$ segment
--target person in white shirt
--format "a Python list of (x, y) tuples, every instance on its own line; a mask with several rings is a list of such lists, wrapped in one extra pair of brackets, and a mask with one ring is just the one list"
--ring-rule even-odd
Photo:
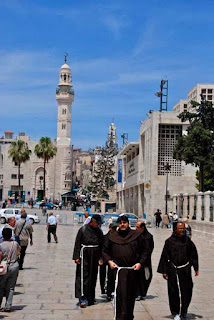
[(89, 224), (91, 222), (91, 218), (88, 211), (85, 211), (84, 214), (86, 220), (85, 220), (83, 225)]
[(57, 224), (58, 222), (56, 218), (53, 214), (53, 212), (50, 212), (49, 215), (48, 222), (46, 228), (46, 229), (48, 232), (48, 237), (47, 235), (48, 243), (52, 242), (51, 241), (51, 233), (53, 234), (55, 242), (58, 243), (58, 239), (56, 234)]
[(3, 237), (2, 232), (4, 228), (10, 228), (12, 231), (12, 235), (11, 239), (14, 240), (15, 240), (14, 231), (15, 226), (16, 222), (16, 221), (15, 217), (12, 217), (8, 218), (8, 224), (7, 224), (0, 228), (0, 243), (4, 242), (3, 241)]

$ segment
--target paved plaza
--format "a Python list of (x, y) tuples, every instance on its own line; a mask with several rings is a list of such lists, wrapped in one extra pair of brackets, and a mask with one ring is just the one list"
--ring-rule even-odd
[[(57, 245), (52, 238), (52, 243), (47, 243), (47, 232), (45, 228), (45, 218), (41, 216), (42, 222), (38, 225), (34, 225), (34, 246), (28, 247), (24, 265), (24, 270), (20, 271), (13, 303), (13, 310), (10, 314), (0, 313), (0, 319), (8, 320), (12, 319), (39, 320), (65, 320), (69, 319), (96, 320), (100, 319), (105, 320), (113, 319), (113, 307), (112, 302), (107, 302), (101, 294), (99, 283), (97, 281), (96, 296), (98, 301), (98, 305), (88, 307), (85, 309), (80, 309), (77, 305), (77, 300), (74, 294), (75, 270), (75, 264), (72, 259), (73, 249), (76, 233), (81, 225), (72, 225), (71, 214), (60, 213), (67, 224), (60, 224), (57, 231), (59, 242)], [(200, 268), (200, 275), (196, 279), (194, 276), (194, 289), (192, 301), (189, 310), (188, 319), (204, 319), (202, 320), (214, 319), (214, 258), (213, 253), (214, 245), (199, 239), (195, 239), (193, 234), (193, 240), (197, 246), (199, 254)], [(136, 302), (135, 307), (135, 320), (164, 319), (171, 319), (168, 302), (166, 281), (156, 272), (158, 263), (165, 239), (170, 236), (171, 232), (170, 230), (152, 228), (148, 230), (154, 235), (155, 247), (152, 258), (153, 266), (153, 279), (148, 292), (148, 298), (144, 301)], [(104, 234), (108, 230), (104, 227)], [(37, 215), (41, 215), (39, 209)]]

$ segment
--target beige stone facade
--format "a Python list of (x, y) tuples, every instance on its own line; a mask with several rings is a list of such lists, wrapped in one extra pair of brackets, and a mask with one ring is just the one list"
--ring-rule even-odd
[[(168, 163), (172, 166), (169, 174), (167, 195), (171, 196), (176, 193), (196, 192), (195, 183), (196, 183), (195, 174), (196, 168), (183, 162), (173, 159), (173, 150), (177, 137), (185, 132), (187, 128), (187, 124), (181, 123), (177, 116), (177, 112), (162, 112), (156, 111), (151, 113), (145, 121), (141, 124), (139, 141), (135, 142), (129, 143), (122, 148), (118, 155), (118, 162), (122, 161), (122, 182), (119, 182), (117, 177), (117, 203), (118, 211), (123, 212), (131, 212), (136, 214), (141, 217), (145, 213), (149, 219), (159, 207), (164, 213), (165, 209), (166, 181), (166, 172), (163, 167)], [(169, 202), (168, 211), (172, 209), (172, 202)]]
[(192, 100), (197, 102), (200, 103), (201, 99), (201, 94), (204, 96), (205, 100), (210, 101), (213, 103), (214, 103), (214, 84), (197, 84), (188, 92), (186, 100), (181, 100), (173, 106), (173, 111), (180, 113), (184, 111), (193, 111), (191, 107), (191, 102)]

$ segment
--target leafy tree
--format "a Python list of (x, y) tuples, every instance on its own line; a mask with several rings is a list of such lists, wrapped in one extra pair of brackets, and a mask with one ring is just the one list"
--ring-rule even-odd
[(56, 146), (52, 143), (50, 138), (48, 137), (41, 137), (41, 138), (39, 142), (35, 147), (34, 152), (37, 156), (39, 158), (43, 158), (44, 168), (43, 187), (43, 198), (45, 201), (46, 183), (46, 163), (56, 155), (57, 150)]
[(204, 170), (206, 166), (211, 164), (213, 159), (214, 153), (214, 109), (212, 103), (204, 100), (203, 95), (200, 105), (198, 102), (191, 101), (192, 106), (196, 111), (192, 113), (190, 112), (183, 112), (178, 116), (182, 122), (187, 121), (191, 122), (187, 130), (187, 135), (184, 135), (178, 138), (178, 141), (174, 149), (174, 157), (178, 160), (184, 160), (186, 164), (192, 164), (199, 167), (198, 180), (199, 178), (199, 190), (204, 192)]
[(29, 150), (27, 143), (21, 140), (18, 140), (11, 143), (8, 153), (9, 153), (9, 156), (16, 165), (17, 163), (18, 169), (18, 181), (19, 197), (18, 201), (20, 202), (21, 196), (21, 192), (20, 187), (21, 185), (20, 180), (20, 170), (21, 164), (25, 162), (30, 159), (31, 150)]
[(108, 192), (112, 190), (116, 182), (114, 177), (115, 175), (115, 157), (118, 151), (118, 147), (117, 145), (113, 140), (111, 136), (109, 136), (107, 141), (104, 147), (100, 148), (100, 150), (99, 159), (95, 165), (95, 167), (91, 183), (89, 187), (89, 191), (90, 191), (98, 197), (101, 197), (108, 198), (109, 196)]

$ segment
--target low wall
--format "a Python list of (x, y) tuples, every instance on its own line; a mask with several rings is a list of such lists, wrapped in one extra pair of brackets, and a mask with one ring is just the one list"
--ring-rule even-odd
[(192, 220), (188, 222), (191, 225), (192, 229), (193, 236), (193, 240), (194, 242), (194, 238), (199, 238), (205, 241), (207, 241), (213, 243), (214, 243), (214, 225), (212, 222), (196, 221)]

